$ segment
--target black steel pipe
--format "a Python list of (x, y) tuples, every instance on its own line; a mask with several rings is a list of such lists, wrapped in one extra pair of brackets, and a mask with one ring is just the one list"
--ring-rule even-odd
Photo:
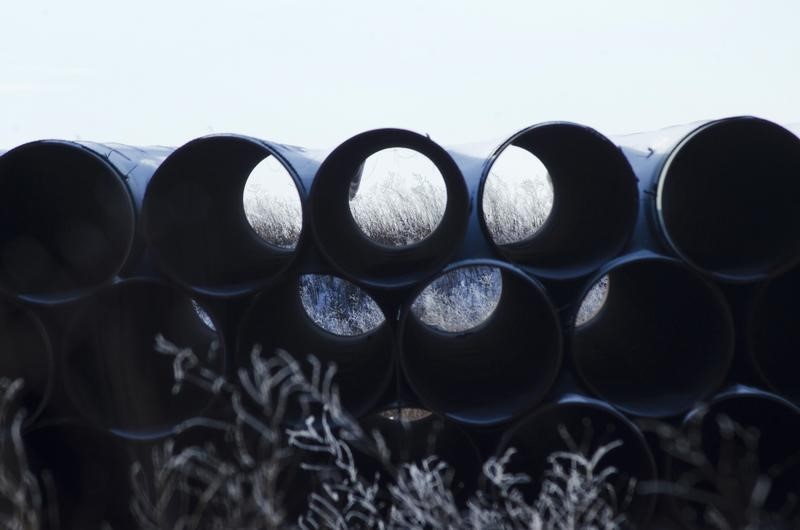
[(711, 401), (688, 414), (683, 423), (682, 434), (685, 438), (683, 442), (669, 439), (663, 441), (671, 457), (668, 461), (667, 480), (675, 494), (671, 498), (678, 519), (689, 528), (708, 528), (707, 511), (713, 511), (733, 529), (757, 521), (771, 528), (795, 528), (800, 521), (800, 511), (797, 507), (796, 496), (800, 488), (800, 409), (779, 396), (748, 387), (737, 386), (717, 395)]
[(447, 464), (449, 468), (448, 475), (450, 490), (456, 497), (457, 502), (463, 503), (475, 492), (482, 467), (482, 461), (474, 441), (456, 424), (439, 415), (423, 409), (407, 409), (403, 407), (397, 407), (374, 413), (362, 419), (361, 423), (365, 432), (377, 431), (385, 442), (389, 455), (388, 465), (390, 469), (374, 455), (360, 451), (355, 453), (358, 469), (362, 476), (370, 479), (376, 474), (380, 474), (383, 486), (390, 485), (396, 476), (395, 471), (405, 464), (421, 464), (425, 459), (434, 458)]
[(422, 322), (414, 313), (412, 304), (425, 288), (420, 288), (409, 298), (401, 314), (399, 328), (399, 348), (402, 368), (412, 389), (426, 407), (464, 424), (486, 425), (501, 423), (522, 414), (538, 404), (552, 385), (560, 367), (562, 356), (562, 341), (561, 330), (555, 310), (541, 284), (512, 265), (492, 260), (462, 261), (447, 267), (437, 278), (467, 267), (494, 267), (500, 271), (502, 282), (502, 291), (496, 307), (489, 317), (473, 328), (457, 332), (442, 331)]
[[(437, 272), (453, 255), (463, 239), (470, 207), (468, 193), (461, 172), (449, 154), (429, 137), (403, 129), (378, 129), (356, 135), (335, 148), (321, 165), (314, 181), (309, 200), (310, 219), (318, 249), (340, 275), (362, 285), (378, 288), (390, 288), (407, 287)], [(429, 158), (442, 175), (446, 189), (447, 201), (442, 220), (432, 233), (417, 243), (398, 247), (391, 247), (372, 240), (357, 225), (350, 210), (349, 199), (354, 178), (360, 175), (362, 165), (369, 156), (381, 150), (396, 147), (412, 149)]]
[(131, 483), (131, 465), (133, 461), (130, 449), (125, 442), (105, 432), (76, 423), (60, 422), (37, 427), (22, 435), (31, 472), (37, 477), (37, 486), (42, 495), (42, 528), (54, 530), (84, 530), (109, 525), (113, 528), (136, 528), (136, 522), (130, 509), (132, 492)]
[[(485, 238), (496, 253), (545, 279), (565, 280), (580, 277), (595, 270), (622, 250), (634, 228), (638, 207), (636, 178), (629, 164), (619, 149), (607, 138), (595, 130), (582, 125), (564, 122), (537, 124), (516, 133), (488, 152), (478, 146), (467, 148), (454, 147), (451, 151), (468, 181), (478, 217), (478, 225), (473, 224), (468, 238)], [(532, 235), (520, 241), (505, 243), (494, 240), (486, 219), (487, 182), (495, 163), (510, 146), (522, 148), (540, 160), (546, 168), (553, 188), (553, 204), (544, 224)], [(493, 229), (501, 232), (504, 227), (498, 226)]]
[[(557, 452), (565, 452), (581, 456), (589, 462), (600, 448), (621, 443), (621, 446), (611, 449), (590, 470), (573, 468), (585, 478), (596, 476), (603, 470), (612, 467), (617, 470), (605, 482), (614, 489), (616, 503), (623, 504), (625, 499), (630, 495), (630, 506), (618, 506), (619, 512), (626, 514), (627, 527), (645, 528), (654, 511), (656, 498), (651, 495), (643, 495), (637, 490), (638, 484), (656, 479), (657, 471), (653, 456), (641, 432), (631, 421), (604, 402), (576, 395), (567, 395), (556, 402), (547, 405), (516, 423), (504, 435), (498, 447), (497, 456), (503, 455), (507, 449), (512, 448), (516, 450), (505, 470), (509, 474), (523, 473), (529, 476), (531, 481), (519, 487), (527, 501), (532, 502), (539, 495), (547, 470), (552, 467), (547, 458)], [(563, 498), (555, 498), (557, 504), (570, 501)], [(567, 472), (574, 469), (562, 460)], [(615, 500), (606, 498), (611, 504)]]
[[(258, 235), (248, 221), (244, 211), (243, 196), (246, 182), (253, 169), (265, 158), (272, 156), (284, 167), (294, 182), (303, 206), (307, 190), (318, 165), (315, 154), (302, 148), (282, 145), (244, 136), (219, 134), (195, 139), (176, 150), (155, 173), (145, 195), (143, 210), (145, 235), (160, 269), (175, 282), (198, 293), (223, 296), (233, 296), (251, 293), (272, 283), (291, 266), (298, 248), (285, 248), (269, 243)], [(302, 244), (305, 228), (302, 228), (298, 245)]]
[(74, 299), (110, 282), (124, 267), (139, 258), (142, 248), (136, 228), (137, 212), (145, 185), (155, 169), (170, 150), (157, 147), (142, 149), (114, 144), (81, 143), (56, 140), (44, 140), (25, 144), (5, 153), (0, 160), (0, 290), (29, 301), (44, 303), (61, 302)]
[[(656, 132), (618, 138), (640, 181), (643, 195), (642, 210), (648, 210), (634, 247), (645, 245), (654, 250), (664, 246), (696, 268), (723, 282), (748, 282), (762, 280), (789, 269), (800, 260), (800, 210), (796, 206), (796, 197), (800, 195), (800, 139), (784, 128), (767, 120), (751, 117), (733, 117), (700, 124), (692, 124)], [(650, 229), (659, 234), (659, 242), (644, 234)]]
[(763, 285), (756, 296), (746, 331), (749, 350), (753, 360), (756, 372), (770, 389), (795, 402), (800, 404), (800, 267), (796, 267)]
[[(272, 355), (278, 349), (283, 349), (302, 362), (310, 354), (323, 363), (335, 363), (337, 367), (335, 382), (338, 386), (343, 404), (356, 417), (373, 409), (390, 384), (394, 370), (394, 356), (395, 342), (392, 328), (376, 305), (362, 306), (363, 298), (370, 296), (352, 284), (340, 284), (342, 291), (333, 291), (337, 286), (328, 281), (315, 277), (292, 276), (275, 288), (259, 293), (242, 318), (237, 341), (237, 366), (249, 366), (253, 346), (260, 345), (265, 356)], [(375, 327), (356, 329), (346, 334), (324, 328), (313, 320), (312, 316), (331, 318), (330, 311), (340, 311), (354, 317), (367, 309), (379, 312), (381, 322)], [(323, 290), (319, 295), (331, 299), (318, 309), (321, 315), (310, 315), (302, 302), (301, 283), (304, 279), (317, 283), (313, 287)], [(365, 315), (368, 320), (377, 315)]]
[(580, 310), (576, 308), (574, 314), (577, 321), (571, 332), (570, 345), (576, 371), (586, 386), (594, 394), (630, 414), (651, 417), (669, 417), (684, 413), (701, 400), (716, 391), (723, 382), (732, 360), (734, 345), (733, 320), (725, 300), (718, 288), (680, 261), (646, 252), (640, 252), (622, 257), (607, 264), (585, 288), (584, 297), (602, 278), (607, 278), (607, 291), (602, 302), (589, 314), (579, 318)]
[(39, 318), (29, 309), (12, 299), (0, 298), (0, 377), (7, 378), (12, 381), (21, 378), (24, 384), (15, 404), (25, 409), (27, 423), (32, 422), (46, 406), (53, 389), (54, 377), (54, 363), (53, 350), (50, 337)]
[[(211, 327), (199, 314), (192, 299), (176, 289), (160, 281), (145, 279), (132, 279), (123, 281), (98, 292), (76, 308), (63, 345), (63, 374), (66, 391), (76, 408), (91, 424), (130, 438), (149, 438), (167, 435), (181, 422), (203, 412), (213, 399), (213, 393), (185, 381), (178, 394), (172, 392), (176, 381), (175, 356), (156, 352), (155, 341), (158, 334), (181, 348), (192, 348), (199, 364), (218, 374), (225, 374), (225, 349), (212, 321)], [(195, 367), (185, 358), (179, 365), (187, 371)]]

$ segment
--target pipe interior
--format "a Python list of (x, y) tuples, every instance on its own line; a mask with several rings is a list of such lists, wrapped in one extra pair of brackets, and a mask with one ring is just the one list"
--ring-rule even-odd
[(561, 344), (559, 324), (553, 308), (542, 289), (528, 279), (502, 268), (502, 295), (490, 318), (476, 328), (460, 333), (445, 333), (425, 324), (407, 310), (401, 324), (401, 352), (404, 368), (409, 381), (422, 400), (434, 410), (466, 423), (495, 423), (504, 421), (535, 405), (550, 388), (561, 362)]
[(772, 280), (760, 293), (754, 312), (750, 331), (751, 335), (751, 348), (757, 368), (766, 382), (776, 391), (794, 401), (800, 402), (800, 325), (800, 268), (796, 268)]
[[(480, 204), (484, 222), (492, 233), (490, 226), (498, 222), (487, 217), (490, 201), (520, 199), (520, 192), (501, 199), (493, 196), (492, 169), (502, 162), (505, 151), (513, 148), (526, 150), (544, 166), (552, 184), (552, 205), (547, 212), (547, 187), (533, 193), (539, 194), (542, 204), (536, 207), (542, 212), (530, 209), (524, 214), (532, 218), (547, 213), (543, 222), (529, 237), (506, 243), (494, 238), (499, 252), (510, 259), (533, 266), (549, 275), (574, 276), (586, 273), (598, 267), (621, 250), (633, 229), (638, 208), (638, 192), (636, 179), (631, 168), (617, 147), (598, 133), (582, 126), (570, 124), (549, 124), (531, 128), (515, 136), (489, 169), (489, 176), (485, 177)], [(507, 214), (515, 209), (507, 205), (506, 223), (511, 226), (522, 221)], [(514, 231), (509, 226), (500, 230)]]
[(418, 243), (431, 235), (441, 222), (447, 204), (447, 191), (441, 172), (431, 160), (418, 151), (400, 147), (379, 150), (366, 158), (351, 182), (349, 205), (351, 214), (357, 226), (367, 238), (381, 245), (392, 247), (402, 247)]
[(212, 399), (212, 393), (185, 382), (177, 395), (172, 392), (175, 381), (174, 364), (175, 356), (157, 352), (155, 348), (156, 335), (160, 335), (180, 348), (191, 348), (201, 366), (221, 375), (225, 373), (224, 353), (219, 335), (203, 321), (195, 308), (194, 301), (172, 288), (158, 282), (143, 280), (130, 280), (105, 289), (87, 301), (77, 312), (69, 331), (65, 347), (64, 377), (68, 392), (76, 407), (95, 424), (125, 436), (138, 437), (159, 436), (169, 432), (180, 422), (202, 413)]
[(694, 133), (673, 152), (660, 177), (658, 196), (661, 226), (674, 249), (696, 266), (731, 279), (757, 279), (798, 260), (800, 256), (800, 211), (796, 201), (800, 194), (800, 139), (776, 124), (751, 117), (715, 122)]
[[(239, 332), (237, 362), (238, 366), (249, 366), (252, 349), (256, 345), (260, 345), (264, 356), (272, 356), (277, 349), (283, 349), (300, 361), (313, 354), (322, 364), (335, 363), (337, 368), (335, 382), (339, 387), (342, 404), (357, 417), (371, 409), (386, 389), (393, 373), (392, 354), (394, 346), (392, 332), (379, 308), (372, 301), (370, 309), (377, 311), (382, 323), (356, 335), (335, 334), (320, 326), (306, 313), (301, 294), (302, 277), (259, 295), (244, 316)], [(334, 323), (329, 317), (325, 324), (343, 324), (349, 332), (354, 326), (363, 327), (363, 322), (342, 322), (334, 317)], [(373, 313), (366, 318), (374, 318)], [(310, 368), (303, 363), (304, 368)]]
[[(249, 177), (266, 158), (268, 164), (275, 164), (266, 146), (254, 140), (221, 136), (197, 139), (177, 150), (165, 160), (152, 179), (145, 198), (145, 231), (159, 261), (177, 279), (193, 288), (214, 293), (245, 292), (257, 289), (287, 268), (293, 258), (296, 233), (296, 203), (288, 192), (285, 206), (290, 210), (284, 212), (266, 210), (276, 233), (285, 230), (284, 236), (272, 235), (265, 240), (248, 220), (247, 213), (251, 206), (259, 204), (256, 197), (246, 208), (245, 188)], [(273, 217), (286, 214), (286, 220)], [(249, 189), (261, 179), (256, 178)]]
[(0, 160), (0, 287), (9, 292), (29, 298), (47, 301), (70, 297), (109, 281), (123, 266), (132, 245), (135, 221), (133, 203), (124, 182), (110, 164), (89, 150), (75, 144), (53, 141), (43, 141), (23, 145), (5, 154)]
[[(607, 483), (614, 488), (616, 498), (622, 501), (631, 487), (631, 479), (636, 479), (636, 485), (656, 478), (655, 464), (652, 455), (640, 433), (630, 422), (609, 407), (589, 403), (567, 402), (549, 406), (521, 421), (506, 434), (501, 442), (499, 455), (509, 448), (517, 449), (506, 468), (506, 472), (514, 474), (523, 473), (530, 477), (532, 481), (520, 485), (520, 490), (530, 503), (539, 495), (545, 476), (545, 471), (551, 468), (547, 458), (557, 451), (566, 451), (590, 459), (600, 447), (621, 442), (621, 446), (611, 450), (599, 461), (593, 472), (596, 477), (603, 469), (614, 467), (618, 471), (609, 477)], [(653, 510), (655, 499), (653, 495), (634, 494), (630, 506), (625, 511), (630, 520), (643, 528)], [(577, 472), (587, 475), (587, 468), (575, 468)], [(561, 464), (569, 470), (571, 465), (562, 459)]]
[(733, 326), (726, 303), (717, 289), (691, 270), (675, 261), (646, 259), (622, 262), (607, 271), (608, 288), (603, 305), (593, 318), (575, 327), (572, 336), (572, 351), (578, 371), (586, 384), (596, 395), (633, 414), (662, 417), (683, 413), (721, 384), (731, 360), (733, 348)]
[[(392, 129), (365, 132), (344, 142), (327, 157), (317, 173), (312, 190), (312, 218), (320, 250), (335, 265), (349, 276), (353, 276), (365, 283), (375, 285), (408, 285), (431, 274), (442, 266), (448, 257), (461, 242), (465, 231), (469, 209), (469, 198), (462, 174), (449, 154), (429, 138), (407, 131)], [(440, 221), (431, 234), (410, 245), (394, 247), (370, 239), (358, 225), (351, 210), (350, 196), (353, 191), (354, 176), (360, 173), (365, 160), (374, 154), (384, 150), (399, 148), (415, 151), (431, 161), (444, 181), (446, 204)]]
[(25, 410), (28, 421), (37, 415), (50, 396), (53, 378), (53, 360), (51, 344), (46, 331), (39, 319), (30, 311), (9, 301), (0, 301), (0, 377), (7, 378), (11, 381), (22, 379), (24, 384), (14, 403)]

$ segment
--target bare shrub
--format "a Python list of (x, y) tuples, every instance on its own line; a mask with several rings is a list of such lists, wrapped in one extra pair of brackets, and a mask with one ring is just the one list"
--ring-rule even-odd
[(0, 527), (10, 530), (37, 530), (43, 527), (46, 520), (39, 481), (29, 468), (27, 456), (21, 433), (25, 414), (25, 410), (16, 410), (16, 398), (23, 387), (24, 382), (20, 379), (12, 381), (3, 377), (0, 381), (0, 456), (2, 460), (0, 467)]
[[(342, 409), (334, 382), (335, 368), (307, 358), (310, 372), (284, 351), (265, 359), (256, 348), (251, 356), (252, 368), (240, 371), (235, 385), (202, 368), (193, 353), (157, 337), (157, 351), (173, 357), (177, 391), (188, 382), (229, 398), (235, 417), (229, 422), (195, 419), (184, 427), (201, 424), (226, 431), (229, 447), (193, 446), (177, 450), (172, 439), (155, 451), (149, 465), (138, 464), (131, 470), (136, 492), (131, 505), (142, 529), (172, 528), (187, 529), (213, 528), (270, 529), (274, 528), (331, 529), (367, 528), (372, 529), (428, 528), (459, 529), (620, 529), (624, 518), (609, 495), (607, 480), (617, 470), (601, 466), (602, 457), (618, 445), (603, 446), (590, 456), (564, 451), (549, 456), (549, 468), (539, 498), (528, 503), (516, 486), (531, 479), (525, 475), (512, 475), (505, 471), (514, 451), (486, 462), (483, 471), (488, 483), (462, 506), (456, 501), (451, 482), (453, 475), (450, 465), (436, 456), (392, 468), (386, 443), (378, 432), (367, 433)], [(290, 466), (298, 466), (318, 479), (307, 498), (307, 509), (294, 521), (283, 507), (286, 492), (281, 490), (280, 475)], [(366, 452), (381, 462), (392, 479), (383, 491), (379, 476), (363, 477), (356, 464), (354, 449)], [(286, 412), (293, 406), (301, 406), (303, 422), (290, 421)], [(259, 453), (252, 452), (254, 434)]]

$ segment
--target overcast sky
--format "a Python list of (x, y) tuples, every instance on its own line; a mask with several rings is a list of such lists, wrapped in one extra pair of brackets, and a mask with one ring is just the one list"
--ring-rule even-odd
[(689, 121), (749, 113), (784, 123), (800, 122), (800, 3), (796, 1), (628, 1), (620, 2), (518, 1), (290, 1), (89, 1), (51, 2), (5, 1), (0, 16), (0, 149), (42, 137), (175, 145), (211, 132), (237, 132), (310, 147), (331, 147), (361, 130), (394, 125), (430, 133), (435, 140), (448, 144), (496, 138), (543, 120), (572, 120), (594, 126), (607, 135), (646, 130)]

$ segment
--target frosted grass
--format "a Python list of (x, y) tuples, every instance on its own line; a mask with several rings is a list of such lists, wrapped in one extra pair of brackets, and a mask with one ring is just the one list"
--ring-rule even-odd
[(420, 242), (433, 233), (443, 218), (447, 200), (446, 186), (441, 173), (432, 161), (417, 151), (405, 148), (391, 148), (376, 152), (365, 160), (360, 180), (349, 204), (354, 221), (368, 238), (385, 246), (400, 247)]
[(586, 324), (597, 316), (607, 300), (610, 282), (609, 276), (605, 275), (593, 286), (582, 300), (577, 313), (575, 321), (575, 326), (581, 326)]
[(492, 165), (484, 186), (482, 201), (483, 214), (487, 229), (493, 241), (499, 245), (510, 244), (526, 240), (534, 235), (544, 224), (549, 216), (553, 206), (554, 198), (553, 186), (547, 169), (539, 159), (528, 151), (516, 146), (510, 145), (503, 150)]
[(429, 284), (419, 295), (412, 305), (411, 310), (415, 317), (425, 324), (441, 331), (450, 332), (464, 332), (478, 326), (491, 316), (498, 304), (502, 293), (502, 274), (498, 267), (477, 266), (459, 268), (444, 274)]
[(379, 413), (384, 418), (395, 421), (410, 422), (418, 421), (427, 418), (432, 414), (430, 411), (423, 409), (411, 407), (403, 407), (397, 408), (387, 409)]
[(261, 239), (275, 246), (286, 249), (294, 249), (297, 245), (302, 227), (302, 206), (300, 196), (293, 179), (286, 168), (273, 156), (268, 156), (253, 169), (245, 185), (243, 196), (244, 211), (248, 222)]
[(369, 333), (384, 323), (385, 317), (376, 303), (367, 293), (357, 286), (341, 278), (329, 275), (308, 274), (301, 276), (299, 284), (299, 295), (304, 310), (314, 323), (329, 333), (341, 336), (356, 336)]

